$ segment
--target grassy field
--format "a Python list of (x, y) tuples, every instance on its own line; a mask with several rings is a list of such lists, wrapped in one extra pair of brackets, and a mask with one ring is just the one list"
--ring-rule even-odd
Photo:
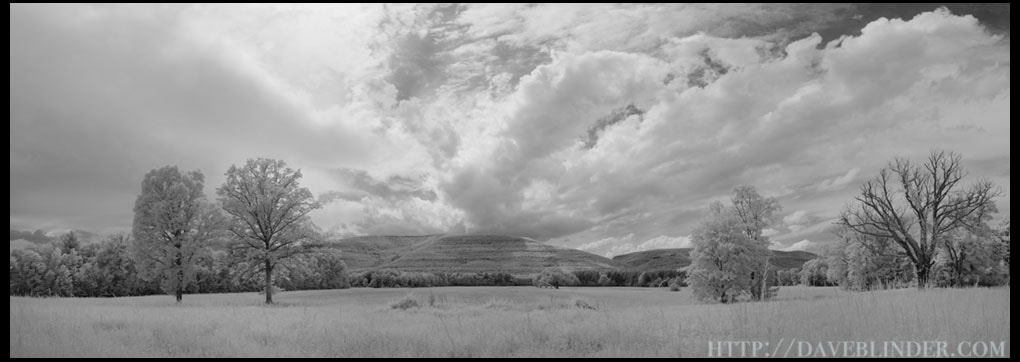
[[(1006, 341), (1008, 357), (1010, 302), (1009, 288), (981, 289), (896, 290), (853, 294), (833, 288), (784, 287), (780, 291), (780, 301), (731, 305), (699, 304), (686, 290), (673, 294), (664, 289), (632, 288), (565, 288), (554, 290), (529, 287), (448, 287), (418, 289), (359, 289), (288, 292), (278, 295), (279, 305), (264, 307), (258, 294), (186, 295), (182, 305), (175, 305), (172, 297), (160, 296), (105, 299), (49, 299), (10, 297), (10, 357), (515, 357), (686, 357), (707, 355), (709, 341), (762, 341), (776, 345), (779, 341), (884, 340), (943, 340), (954, 346), (959, 341)], [(390, 306), (403, 299), (412, 299), (422, 307), (397, 310)]]

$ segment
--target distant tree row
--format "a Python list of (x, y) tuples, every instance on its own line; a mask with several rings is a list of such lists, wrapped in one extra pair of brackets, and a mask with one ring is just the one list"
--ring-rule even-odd
[(570, 270), (558, 267), (550, 267), (536, 274), (520, 275), (502, 272), (413, 272), (390, 270), (361, 271), (350, 275), (350, 286), (355, 287), (388, 288), (407, 288), (453, 286), (519, 286), (532, 285), (597, 287), (602, 286), (646, 287), (667, 287), (672, 283), (678, 286), (683, 286), (683, 272), (675, 270), (633, 271), (622, 271)]
[[(177, 289), (174, 279), (144, 279), (144, 274), (130, 249), (133, 242), (128, 234), (115, 235), (101, 242), (68, 247), (66, 241), (73, 238), (69, 233), (59, 241), (12, 250), (10, 256), (10, 295), (31, 296), (92, 297), (112, 297), (149, 295), (167, 293), (176, 296)], [(288, 269), (275, 272), (274, 284), (285, 290), (331, 289), (350, 287), (346, 269), (338, 250), (321, 249), (294, 257)], [(195, 258), (189, 272), (191, 280), (184, 289), (183, 293), (220, 293), (257, 291), (263, 287), (257, 278), (244, 278), (244, 267), (223, 250), (212, 250)]]

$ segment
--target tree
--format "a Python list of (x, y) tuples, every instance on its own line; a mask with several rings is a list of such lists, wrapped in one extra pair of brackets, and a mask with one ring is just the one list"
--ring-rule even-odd
[(825, 259), (821, 258), (816, 258), (808, 261), (803, 265), (800, 275), (800, 283), (806, 286), (827, 286), (829, 285), (827, 277), (828, 270), (828, 266)]
[(837, 285), (849, 290), (871, 290), (876, 288), (906, 283), (913, 280), (912, 264), (903, 252), (891, 241), (887, 238), (881, 238), (865, 234), (857, 233), (845, 226), (837, 224), (832, 231), (838, 238), (837, 242), (826, 251), (826, 261), (828, 268), (826, 274), (828, 283)]
[(73, 231), (69, 231), (68, 233), (61, 237), (60, 241), (61, 243), (60, 245), (62, 253), (66, 254), (70, 254), (72, 250), (77, 250), (80, 246), (80, 242), (76, 235), (75, 235)]
[(313, 210), (321, 207), (307, 188), (300, 187), (301, 172), (287, 167), (283, 161), (263, 158), (249, 159), (243, 167), (232, 165), (226, 173), (227, 180), (217, 191), (224, 210), (232, 218), (229, 230), (239, 239), (232, 247), (240, 251), (242, 256), (248, 263), (247, 273), (264, 272), (264, 285), (267, 305), (272, 303), (272, 275), (276, 266), (286, 266), (287, 259), (306, 250), (303, 243), (315, 239), (308, 214)]
[(183, 173), (175, 166), (167, 166), (149, 171), (143, 179), (141, 192), (136, 200), (134, 211), (134, 220), (132, 233), (134, 238), (133, 251), (142, 277), (146, 279), (160, 279), (165, 291), (176, 296), (176, 301), (180, 303), (187, 285), (193, 281), (195, 256), (199, 253), (207, 239), (209, 225), (203, 224), (203, 197), (204, 176), (198, 171)]
[(1007, 216), (1001, 223), (998, 231), (998, 235), (1000, 243), (1002, 243), (1004, 252), (1003, 259), (1006, 265), (1008, 275), (1012, 276), (1011, 275), (1010, 250), (1010, 218)]
[(728, 210), (719, 201), (710, 205), (710, 214), (696, 229), (692, 237), (691, 264), (684, 269), (687, 276), (687, 283), (696, 298), (703, 300), (717, 300), (723, 303), (734, 302), (739, 295), (749, 292), (751, 286), (751, 275), (757, 265), (753, 261), (761, 256), (756, 250), (756, 246), (747, 235), (745, 225), (736, 214)]
[(539, 275), (535, 279), (535, 285), (548, 285), (557, 289), (561, 286), (570, 286), (579, 284), (580, 282), (576, 276), (572, 272), (565, 268), (561, 267), (549, 267), (542, 270)]
[(1000, 285), (1008, 283), (1008, 265), (1003, 261), (1007, 253), (1006, 247), (1000, 240), (997, 231), (985, 224), (975, 229), (969, 228), (959, 228), (948, 233), (938, 254), (937, 259), (933, 272), (936, 285), (962, 286), (975, 284), (988, 285)]
[(763, 198), (752, 185), (739, 185), (733, 189), (731, 200), (734, 212), (741, 222), (743, 230), (754, 246), (753, 251), (763, 256), (751, 259), (753, 264), (749, 282), (751, 284), (749, 288), (752, 300), (760, 300), (767, 295), (767, 281), (769, 265), (772, 254), (768, 247), (770, 242), (763, 231), (777, 221), (777, 213), (783, 209), (774, 197)]
[(790, 269), (777, 270), (778, 285), (783, 286), (794, 286), (800, 284), (800, 268), (794, 268)]
[[(350, 287), (346, 265), (342, 258), (342, 253), (339, 249), (331, 248), (320, 248), (312, 252), (297, 255), (289, 265), (289, 272), (281, 279), (283, 289), (341, 289)], [(421, 276), (408, 273), (409, 276), (417, 277)]]
[(903, 158), (897, 158), (881, 171), (877, 177), (864, 183), (861, 187), (860, 195), (855, 198), (856, 203), (847, 207), (840, 216), (839, 223), (858, 233), (891, 240), (901, 248), (914, 265), (918, 289), (927, 286), (938, 247), (949, 232), (960, 227), (974, 226), (973, 222), (983, 219), (985, 214), (995, 212), (993, 199), (999, 195), (999, 191), (995, 190), (991, 182), (983, 180), (966, 189), (961, 189), (960, 183), (964, 177), (960, 155), (951, 152), (932, 151), (925, 163), (919, 165)]

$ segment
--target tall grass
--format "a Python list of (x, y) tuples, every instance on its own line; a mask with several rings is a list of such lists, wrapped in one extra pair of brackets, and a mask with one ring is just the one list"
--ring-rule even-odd
[[(558, 291), (527, 288), (447, 288), (416, 289), (414, 296), (400, 290), (355, 289), (336, 291), (288, 292), (279, 295), (279, 305), (264, 308), (255, 294), (189, 295), (179, 307), (169, 297), (140, 297), (109, 299), (52, 299), (10, 298), (10, 357), (539, 357), (682, 357), (706, 355), (708, 341), (731, 340), (786, 341), (876, 340), (1009, 341), (1009, 289), (896, 290), (859, 293), (844, 292), (834, 288), (782, 288), (780, 301), (729, 305), (702, 305), (691, 299), (688, 291), (670, 293), (664, 289), (636, 291), (632, 288), (565, 288)], [(404, 299), (414, 300), (419, 307), (394, 310), (391, 306)]]

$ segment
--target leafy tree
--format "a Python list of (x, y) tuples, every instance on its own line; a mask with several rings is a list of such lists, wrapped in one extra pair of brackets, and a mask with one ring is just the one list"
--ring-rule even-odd
[(642, 287), (647, 287), (652, 281), (652, 276), (647, 272), (642, 272), (639, 276), (637, 280), (637, 286)]
[(839, 238), (836, 244), (826, 252), (827, 273), (827, 279), (830, 284), (835, 284), (850, 290), (869, 290), (879, 287), (883, 287), (905, 283), (913, 280), (914, 275), (912, 264), (903, 252), (891, 240), (884, 238), (878, 238), (870, 235), (857, 233), (845, 226), (837, 224), (833, 232)]
[(817, 258), (807, 261), (803, 266), (800, 275), (800, 283), (806, 286), (827, 286), (829, 285), (827, 277), (828, 266), (824, 258)]
[(134, 211), (133, 237), (134, 241), (133, 250), (142, 277), (149, 280), (155, 279), (161, 281), (164, 291), (174, 295), (179, 304), (182, 300), (183, 294), (189, 283), (194, 281), (194, 264), (196, 255), (204, 248), (211, 226), (203, 222), (214, 216), (203, 215), (204, 211), (208, 213), (209, 207), (203, 208), (203, 197), (204, 176), (198, 171), (183, 173), (175, 166), (166, 166), (148, 172), (143, 179), (141, 192), (136, 200)]
[(995, 212), (993, 199), (1000, 194), (990, 182), (983, 180), (964, 190), (960, 184), (964, 176), (959, 155), (951, 152), (933, 151), (924, 164), (916, 164), (906, 159), (898, 158), (880, 171), (878, 176), (862, 184), (860, 195), (855, 198), (856, 203), (850, 206), (841, 214), (839, 223), (858, 233), (869, 235), (882, 240), (892, 240), (914, 264), (918, 289), (927, 286), (938, 248), (949, 232), (960, 227), (973, 227), (974, 222), (982, 220), (986, 214)]
[(61, 243), (61, 252), (65, 254), (70, 254), (72, 250), (77, 250), (80, 246), (80, 241), (74, 233), (73, 231), (69, 231), (68, 233), (61, 237), (60, 241)]
[(549, 267), (542, 270), (538, 276), (535, 279), (536, 284), (543, 283), (551, 286), (558, 290), (560, 286), (572, 286), (580, 283), (577, 277), (567, 269), (562, 267)]
[(26, 249), (14, 249), (10, 251), (10, 267), (9, 274), (11, 295), (33, 295), (31, 296), (43, 295), (43, 276), (46, 271), (46, 266), (42, 257), (37, 250), (37, 248), (28, 248)]
[(801, 280), (799, 268), (788, 269), (778, 270), (777, 273), (778, 285), (783, 286), (792, 286), (800, 284)]
[(696, 298), (703, 300), (717, 300), (722, 303), (733, 302), (740, 295), (748, 292), (751, 287), (751, 276), (756, 265), (755, 260), (761, 256), (756, 247), (747, 234), (744, 223), (732, 212), (728, 211), (720, 202), (711, 204), (710, 214), (696, 229), (692, 237), (691, 264), (684, 269), (687, 276), (686, 280)]
[(224, 210), (231, 218), (230, 231), (239, 239), (232, 246), (236, 254), (243, 258), (247, 267), (243, 274), (263, 272), (264, 276), (264, 287), (267, 305), (272, 303), (272, 280), (274, 269), (280, 265), (285, 265), (289, 258), (305, 251), (304, 243), (317, 239), (308, 216), (311, 211), (321, 207), (307, 188), (300, 187), (301, 172), (287, 167), (283, 161), (262, 158), (248, 160), (242, 168), (232, 165), (226, 173), (227, 180), (217, 191)]
[(76, 264), (75, 255), (64, 254), (58, 247), (48, 245), (43, 248), (40, 253), (44, 267), (41, 285), (43, 290), (36, 295), (53, 296), (69, 296), (73, 295), (73, 271), (67, 266)]
[(976, 283), (988, 285), (995, 285), (1002, 284), (1008, 275), (1008, 267), (1000, 265), (1005, 253), (1005, 246), (996, 238), (995, 231), (985, 224), (976, 229), (961, 228), (948, 233), (943, 241), (943, 246), (939, 251), (935, 267), (938, 272), (936, 280), (937, 284), (959, 286), (970, 285)]
[(761, 300), (767, 296), (767, 281), (772, 253), (768, 248), (770, 241), (764, 234), (765, 229), (777, 222), (777, 213), (783, 209), (774, 197), (762, 197), (752, 185), (740, 185), (734, 188), (731, 199), (733, 211), (741, 222), (743, 230), (753, 245), (752, 251), (761, 256), (752, 259), (749, 292), (750, 290), (752, 300)]
[[(287, 267), (288, 271), (281, 282), (284, 289), (341, 289), (350, 287), (347, 272), (347, 266), (342, 259), (341, 250), (333, 248), (320, 248), (315, 251), (297, 255)], [(405, 273), (400, 275), (405, 286), (418, 287), (428, 286), (424, 279), (424, 273)]]

